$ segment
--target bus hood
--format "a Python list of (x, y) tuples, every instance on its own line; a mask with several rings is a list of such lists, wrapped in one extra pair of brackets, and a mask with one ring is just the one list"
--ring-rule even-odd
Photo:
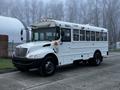
[(41, 47), (47, 44), (51, 44), (51, 42), (47, 41), (39, 42), (41, 41), (37, 42), (33, 42), (22, 44), (17, 46), (16, 48), (25, 48), (29, 49), (33, 47)]

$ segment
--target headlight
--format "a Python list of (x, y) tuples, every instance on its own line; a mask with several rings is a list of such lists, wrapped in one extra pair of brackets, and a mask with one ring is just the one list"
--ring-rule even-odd
[(35, 59), (39, 58), (39, 55), (32, 55), (28, 56), (28, 58)]
[(34, 58), (39, 58), (39, 55), (35, 55)]
[(30, 55), (30, 56), (27, 57), (33, 59), (34, 59), (34, 55)]

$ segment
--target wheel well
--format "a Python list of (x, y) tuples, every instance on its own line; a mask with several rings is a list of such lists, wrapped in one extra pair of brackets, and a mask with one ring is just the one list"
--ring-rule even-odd
[(58, 59), (56, 55), (52, 53), (48, 54), (44, 57), (49, 57), (49, 56), (54, 58), (54, 60), (51, 60), (56, 64), (54, 65), (58, 65)]
[(95, 51), (94, 55), (98, 52), (102, 55), (100, 50), (99, 49)]
[(97, 52), (99, 52), (101, 54), (102, 60), (103, 58), (102, 54), (100, 50), (96, 50), (93, 57), (94, 57)]

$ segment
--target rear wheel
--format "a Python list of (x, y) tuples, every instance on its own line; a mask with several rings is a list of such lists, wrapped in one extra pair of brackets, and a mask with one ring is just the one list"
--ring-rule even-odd
[(56, 66), (54, 62), (52, 61), (55, 60), (51, 57), (46, 57), (45, 59), (39, 68), (39, 71), (41, 75), (45, 76), (49, 76), (54, 74), (56, 69)]
[(98, 66), (102, 63), (102, 56), (100, 52), (97, 52), (95, 53), (93, 58), (89, 60), (89, 64), (91, 65)]

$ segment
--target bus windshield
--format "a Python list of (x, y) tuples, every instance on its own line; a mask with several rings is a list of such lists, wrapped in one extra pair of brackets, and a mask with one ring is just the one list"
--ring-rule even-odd
[(51, 41), (58, 40), (60, 37), (60, 29), (57, 27), (53, 27), (55, 28), (45, 28), (33, 29), (32, 32), (32, 41)]

